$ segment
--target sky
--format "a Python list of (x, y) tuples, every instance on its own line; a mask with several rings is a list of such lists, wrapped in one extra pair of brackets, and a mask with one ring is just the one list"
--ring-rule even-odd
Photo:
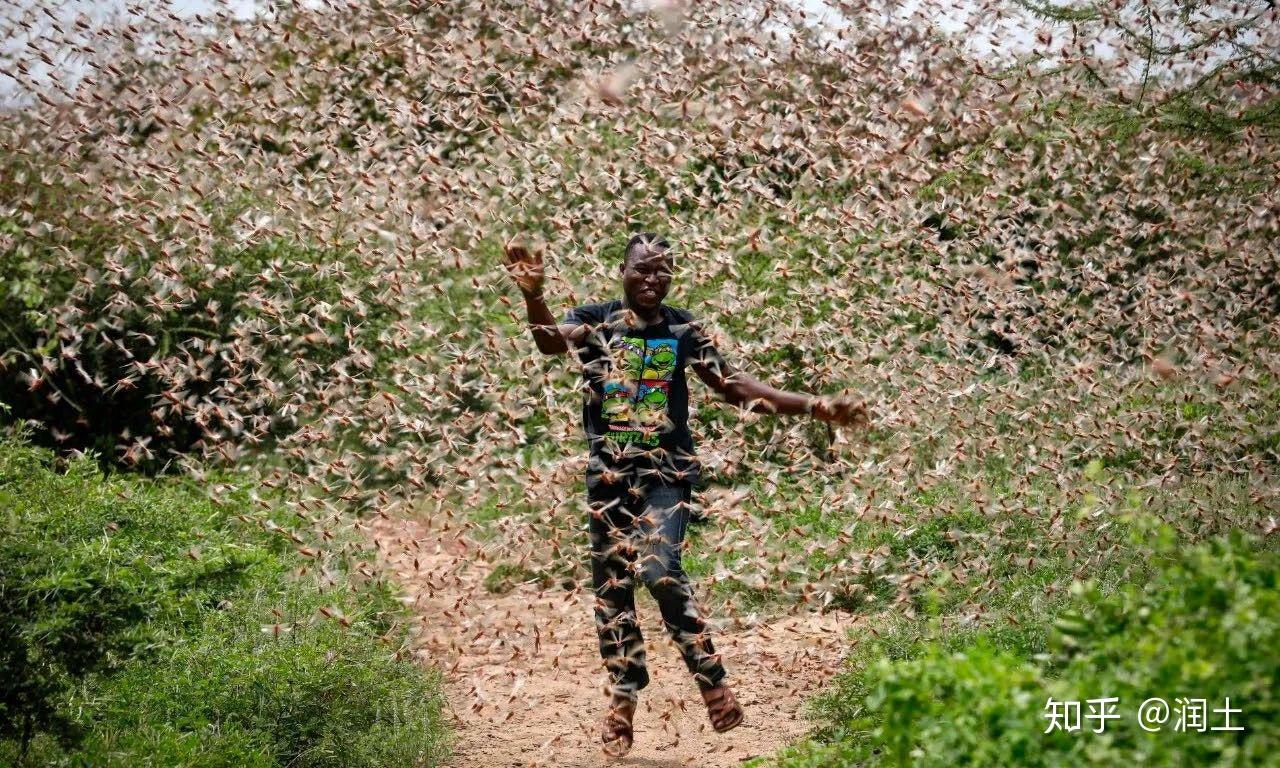
[[(75, 82), (87, 69), (78, 53), (45, 50), (54, 60), (55, 66), (49, 67), (27, 44), (28, 34), (9, 34), (13, 27), (7, 20), (21, 18), (33, 21), (35, 29), (48, 29), (49, 20), (41, 10), (48, 9), (67, 27), (72, 19), (83, 18), (98, 27), (138, 17), (128, 11), (130, 3), (123, 0), (0, 0), (0, 78), (0, 106), (22, 106), (23, 100), (17, 82), (4, 74), (14, 58), (23, 63), (36, 83), (47, 83), (54, 79), (65, 85)], [(928, 18), (942, 33), (960, 33), (968, 21), (976, 21), (975, 30), (963, 35), (960, 43), (978, 58), (995, 62), (1043, 48), (1036, 35), (1044, 26), (1007, 0), (869, 0), (884, 9), (884, 23), (919, 23), (911, 19), (927, 1), (929, 8)], [(850, 23), (836, 8), (836, 3), (825, 0), (785, 0), (833, 29)], [(169, 0), (164, 3), (145, 0), (135, 0), (132, 7), (164, 5), (181, 18), (212, 12), (217, 4), (211, 0)], [(262, 0), (225, 0), (221, 5), (239, 18), (251, 18), (257, 10), (268, 7)], [(1094, 54), (1104, 58), (1113, 54), (1115, 50), (1103, 40), (1094, 48)], [(1135, 82), (1142, 74), (1136, 61), (1127, 75)], [(637, 0), (637, 5), (642, 8), (660, 0)], [(319, 6), (319, 0), (302, 0), (306, 5)], [(993, 8), (1005, 10), (997, 18)], [(1059, 28), (1058, 41), (1064, 36)]]
[[(67, 21), (83, 16), (97, 27), (138, 17), (126, 10), (132, 4), (123, 0), (62, 0), (58, 2), (42, 2), (38, 0), (0, 0), (0, 18), (14, 18), (26, 14), (33, 18), (38, 28), (47, 28), (48, 19), (37, 11), (41, 8), (51, 9), (60, 20)], [(72, 83), (84, 74), (86, 67), (77, 55), (61, 55), (49, 50), (57, 65), (52, 69), (36, 56), (36, 52), (26, 47), (26, 35), (12, 36), (0, 44), (0, 55), (19, 58), (38, 82), (48, 82), (51, 77), (64, 84)], [(970, 0), (939, 0), (945, 12), (935, 16), (940, 27), (947, 31), (958, 31), (974, 7)], [(803, 8), (805, 12), (832, 25), (847, 24), (845, 18), (832, 6), (822, 0), (793, 0), (794, 4)], [(166, 4), (176, 15), (185, 17), (213, 11), (215, 3), (210, 0), (170, 0)], [(265, 4), (257, 0), (225, 0), (223, 5), (238, 18), (248, 19)], [(20, 106), (24, 101), (14, 98), (19, 90), (15, 81), (0, 74), (0, 104), (7, 106)], [(1027, 29), (1017, 29), (1000, 38), (1008, 42), (1007, 51), (1024, 51), (1034, 35)], [(898, 6), (895, 14), (906, 19), (922, 0), (908, 0)], [(999, 53), (982, 37), (969, 47), (984, 55)], [(134, 2), (134, 6), (157, 6), (155, 2)], [(9, 25), (3, 24), (0, 29), (8, 29)]]

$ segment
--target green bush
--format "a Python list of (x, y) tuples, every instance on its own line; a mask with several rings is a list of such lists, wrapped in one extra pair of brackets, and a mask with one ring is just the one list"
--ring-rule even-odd
[(275, 606), (294, 618), (313, 616), (326, 601), (300, 590), (283, 598), (259, 596), (233, 611), (211, 612), (195, 637), (175, 645), (154, 663), (132, 663), (111, 679), (69, 699), (73, 707), (95, 712), (92, 734), (80, 745), (76, 761), (89, 765), (134, 765), (137, 757), (171, 752), (182, 760), (157, 760), (156, 764), (209, 763), (308, 766), (410, 766), (431, 764), (442, 756), (439, 674), (428, 674), (378, 648), (372, 632), (346, 628), (332, 621), (289, 622), (278, 636), (263, 629)]
[[(1263, 542), (1236, 531), (1179, 553), (1171, 537), (1163, 533), (1155, 552), (1155, 575), (1146, 585), (1127, 585), (1107, 595), (1089, 582), (1073, 585), (1071, 607), (1060, 613), (1044, 643), (1031, 631), (987, 631), (949, 638), (901, 642), (901, 631), (874, 645), (881, 657), (847, 673), (819, 707), (830, 721), (821, 739), (783, 752), (778, 761), (787, 768), (840, 765), (1000, 766), (1153, 765), (1272, 765), (1280, 743), (1280, 658), (1266, 649), (1280, 648), (1280, 554)], [(1115, 696), (1118, 719), (1107, 721), (1104, 733), (1095, 733), (1096, 722), (1081, 717), (1082, 731), (1049, 731), (1048, 698), (1081, 704), (1082, 716), (1088, 713), (1088, 700)], [(1179, 699), (1206, 699), (1207, 730), (1176, 729)], [(1137, 720), (1140, 705), (1152, 697), (1167, 701), (1169, 716), (1156, 733), (1143, 730)], [(1231, 725), (1244, 731), (1210, 730), (1227, 725), (1223, 709), (1230, 698)]]
[(12, 406), (12, 416), (38, 427), (31, 438), (50, 447), (96, 451), (103, 463), (154, 471), (213, 437), (273, 438), (292, 427), (285, 402), (306, 399), (329, 379), (315, 376), (341, 364), (378, 366), (386, 349), (378, 337), (403, 311), (371, 267), (350, 249), (314, 246), (282, 235), (237, 236), (243, 218), (268, 205), (246, 194), (210, 214), (214, 243), (200, 249), (166, 220), (156, 222), (154, 235), (145, 235), (117, 221), (101, 194), (64, 170), (51, 174), (23, 155), (0, 153), (0, 201), (11, 203), (0, 219), (0, 399)]
[(378, 641), (399, 641), (396, 618), (400, 609), (386, 585), (339, 583), (345, 589), (324, 591), (311, 579), (297, 579), (292, 572), (305, 562), (290, 540), (212, 503), (190, 482), (101, 476), (92, 456), (68, 461), (19, 440), (0, 439), (0, 764), (67, 765), (415, 765), (435, 763), (444, 750), (439, 680)]

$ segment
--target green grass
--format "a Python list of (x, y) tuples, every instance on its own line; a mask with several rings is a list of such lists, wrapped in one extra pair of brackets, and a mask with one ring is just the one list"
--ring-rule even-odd
[(257, 766), (426, 766), (438, 764), (448, 752), (439, 675), (419, 667), (406, 653), (403, 608), (388, 585), (339, 571), (326, 583), (290, 539), (258, 523), (243, 489), (211, 503), (204, 486), (187, 477), (156, 480), (101, 475), (92, 456), (68, 461), (11, 436), (0, 439), (0, 698), (0, 764), (17, 766), (198, 765)]
[[(1272, 543), (1237, 532), (1183, 549), (1170, 527), (1146, 526), (1152, 569), (1151, 579), (1105, 590), (1094, 580), (1074, 582), (1069, 598), (1054, 605), (1052, 624), (950, 629), (901, 621), (887, 623), (878, 637), (858, 645), (839, 679), (813, 706), (825, 726), (812, 739), (788, 749), (766, 762), (777, 767), (915, 765), (1053, 766), (1143, 764), (1157, 766), (1270, 764), (1280, 741), (1277, 656), (1260, 651), (1280, 643), (1280, 553)], [(1209, 714), (1205, 731), (1178, 732), (1175, 718), (1166, 721), (1159, 733), (1145, 732), (1136, 723), (1137, 706), (1150, 697), (1164, 698), (1174, 708), (1179, 697), (1206, 699), (1208, 708), (1237, 707), (1231, 725), (1243, 731), (1209, 731), (1226, 725), (1225, 713)], [(1116, 696), (1118, 719), (1099, 735), (1087, 719), (1084, 733), (1048, 732), (1047, 700), (1080, 701)]]

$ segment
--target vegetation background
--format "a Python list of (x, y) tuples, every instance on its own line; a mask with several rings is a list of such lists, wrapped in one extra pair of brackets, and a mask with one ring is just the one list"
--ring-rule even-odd
[[(375, 567), (366, 528), (374, 517), (444, 517), (480, 541), (494, 581), (582, 585), (581, 451), (571, 368), (537, 358), (500, 260), (503, 245), (517, 235), (546, 250), (551, 294), (566, 307), (612, 290), (619, 249), (632, 230), (659, 230), (678, 244), (677, 302), (708, 320), (729, 361), (789, 390), (863, 392), (876, 415), (869, 433), (829, 435), (815, 424), (731, 411), (705, 396), (693, 404), (710, 493), (724, 491), (686, 561), (718, 613), (843, 611), (865, 616), (873, 633), (849, 638), (848, 667), (814, 704), (814, 737), (769, 760), (784, 765), (1268, 764), (1277, 743), (1276, 465), (1280, 462), (1280, 250), (1277, 246), (1280, 25), (1270, 2), (981, 5), (958, 34), (937, 29), (939, 6), (832, 3), (833, 28), (784, 3), (381, 2), (346, 5), (265, 4), (252, 20), (221, 12), (182, 17), (165, 4), (98, 26), (68, 6), (6, 6), (3, 75), (27, 101), (0, 117), (0, 394), (9, 435), (0, 447), (0, 762), (19, 764), (436, 765), (448, 751), (438, 673), (411, 661), (414, 617)], [(1145, 734), (1130, 720), (1106, 735), (1044, 733), (1047, 698), (1192, 696), (1241, 705), (1244, 732)], [(1036, 47), (1013, 61), (976, 55), (967, 43), (1012, 16), (1035, 21)], [(58, 79), (58, 64), (82, 61), (85, 77)]]

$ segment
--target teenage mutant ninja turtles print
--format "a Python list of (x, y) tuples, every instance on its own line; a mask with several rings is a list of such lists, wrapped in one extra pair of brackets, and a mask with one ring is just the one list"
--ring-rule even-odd
[(627, 423), (632, 419), (633, 407), (633, 390), (625, 384), (618, 382), (605, 382), (604, 387), (604, 396), (602, 402), (602, 414), (611, 422)]
[(609, 438), (619, 443), (638, 442), (645, 445), (658, 446), (661, 434), (671, 424), (668, 410), (671, 381), (676, 366), (678, 343), (676, 338), (645, 339), (629, 336), (619, 336), (614, 341), (615, 357), (621, 364), (615, 367), (621, 378), (605, 382), (603, 390), (602, 413), (608, 421)]
[(625, 310), (624, 301), (613, 300), (576, 306), (565, 314), (564, 323), (590, 326), (575, 352), (582, 367), (582, 421), (589, 451), (586, 479), (588, 487), (601, 487), (603, 470), (612, 469), (610, 483), (637, 470), (646, 470), (644, 478), (661, 477), (684, 484), (696, 484), (701, 476), (693, 438), (688, 428), (689, 402), (687, 368), (690, 363), (703, 366), (718, 374), (725, 368), (719, 354), (688, 311), (663, 304), (657, 321), (639, 325)]
[(647, 341), (647, 353), (644, 363), (642, 381), (669, 381), (674, 370), (676, 360), (677, 340), (673, 338), (669, 339), (651, 339)]

